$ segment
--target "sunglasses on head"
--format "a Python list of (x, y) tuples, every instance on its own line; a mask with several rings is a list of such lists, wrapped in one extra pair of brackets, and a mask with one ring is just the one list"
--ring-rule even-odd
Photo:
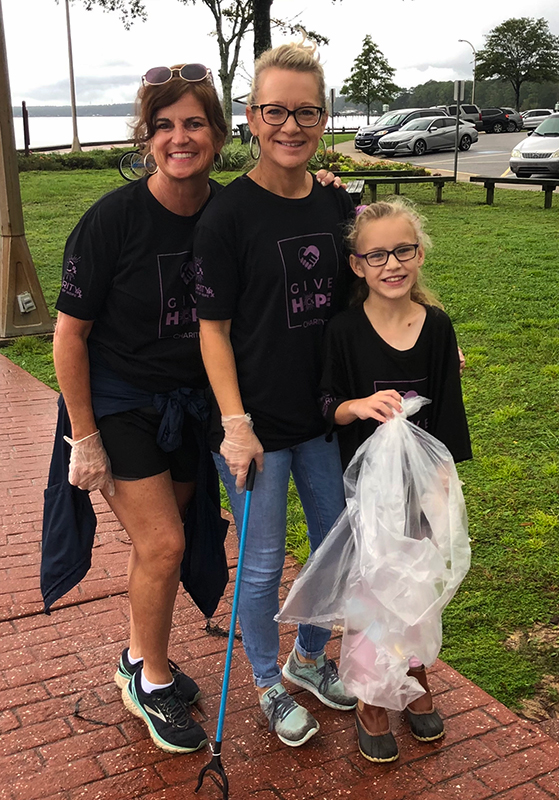
[(186, 64), (179, 68), (157, 67), (149, 69), (142, 77), (142, 85), (161, 85), (170, 81), (175, 75), (188, 82), (200, 82), (208, 78), (211, 80), (211, 71), (204, 65), (198, 63)]

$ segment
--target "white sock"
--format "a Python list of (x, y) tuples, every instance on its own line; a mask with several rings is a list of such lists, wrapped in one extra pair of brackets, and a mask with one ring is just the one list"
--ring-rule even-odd
[(130, 654), (130, 650), (128, 648), (127, 654), (127, 658), (130, 663), (130, 664), (134, 665), (142, 661), (143, 661), (143, 657), (136, 658), (132, 658)]
[(150, 693), (154, 691), (166, 688), (172, 685), (174, 681), (164, 684), (154, 684), (148, 681), (145, 677), (143, 669), (141, 671), (141, 684), (142, 690), (146, 693)]

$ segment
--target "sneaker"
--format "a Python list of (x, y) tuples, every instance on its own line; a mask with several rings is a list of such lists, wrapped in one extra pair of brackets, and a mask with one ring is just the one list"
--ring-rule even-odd
[[(201, 692), (195, 681), (184, 673), (181, 670), (177, 664), (169, 659), (168, 661), (170, 672), (174, 679), (176, 675), (178, 688), (183, 698), (187, 703), (192, 704), (198, 701), (201, 696)], [(125, 648), (122, 652), (117, 670), (114, 676), (114, 680), (118, 687), (123, 689), (131, 679), (142, 667), (143, 661), (133, 664), (128, 659), (129, 649)]]
[(152, 739), (160, 749), (173, 753), (189, 753), (197, 751), (207, 743), (207, 736), (202, 727), (191, 718), (189, 708), (178, 688), (176, 675), (171, 686), (148, 693), (144, 692), (141, 686), (141, 670), (137, 670), (122, 691), (123, 702), (128, 710), (145, 721)]
[(297, 703), (285, 689), (279, 681), (260, 696), (259, 701), (263, 712), (269, 720), (269, 731), (275, 730), (278, 737), (284, 744), (294, 747), (302, 745), (319, 730), (320, 725), (308, 711)]
[(344, 711), (349, 711), (355, 709), (357, 702), (357, 698), (346, 693), (344, 686), (338, 675), (336, 664), (323, 653), (316, 659), (316, 663), (305, 663), (299, 660), (297, 653), (294, 647), (282, 671), (283, 676), (292, 683), (313, 693), (322, 703), (331, 708)]

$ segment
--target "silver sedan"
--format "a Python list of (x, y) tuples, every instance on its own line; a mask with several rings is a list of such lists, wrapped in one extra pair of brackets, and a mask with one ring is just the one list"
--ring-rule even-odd
[[(454, 149), (456, 140), (456, 119), (448, 116), (435, 116), (415, 119), (405, 124), (400, 130), (390, 133), (379, 139), (379, 146), (384, 155), (422, 155), (429, 151), (447, 149)], [(459, 148), (464, 151), (469, 150), (472, 143), (478, 141), (478, 132), (473, 124), (460, 120), (459, 129)]]
[(512, 151), (509, 165), (512, 172), (518, 177), (530, 178), (533, 174), (555, 177), (559, 176), (559, 113), (550, 115), (540, 124), (534, 132), (529, 132), (528, 137), (521, 141)]

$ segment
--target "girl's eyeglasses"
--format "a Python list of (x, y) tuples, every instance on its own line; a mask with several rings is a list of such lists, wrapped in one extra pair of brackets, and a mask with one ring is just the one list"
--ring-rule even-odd
[(314, 127), (318, 125), (326, 109), (320, 107), (308, 106), (298, 108), (294, 110), (289, 110), (281, 105), (269, 104), (255, 105), (250, 106), (253, 109), (260, 109), (263, 121), (268, 124), (274, 126), (280, 126), (284, 124), (290, 116), (293, 116), (297, 124), (302, 127)]
[(161, 85), (167, 83), (176, 75), (184, 80), (188, 82), (200, 82), (208, 78), (211, 80), (211, 71), (203, 65), (198, 63), (186, 64), (179, 68), (160, 67), (150, 68), (142, 78), (142, 85)]
[(402, 245), (392, 250), (377, 250), (364, 254), (354, 254), (358, 258), (364, 258), (369, 266), (374, 267), (383, 267), (388, 261), (390, 256), (394, 255), (397, 260), (402, 263), (409, 261), (415, 258), (419, 247), (418, 243), (414, 244), (410, 244)]

